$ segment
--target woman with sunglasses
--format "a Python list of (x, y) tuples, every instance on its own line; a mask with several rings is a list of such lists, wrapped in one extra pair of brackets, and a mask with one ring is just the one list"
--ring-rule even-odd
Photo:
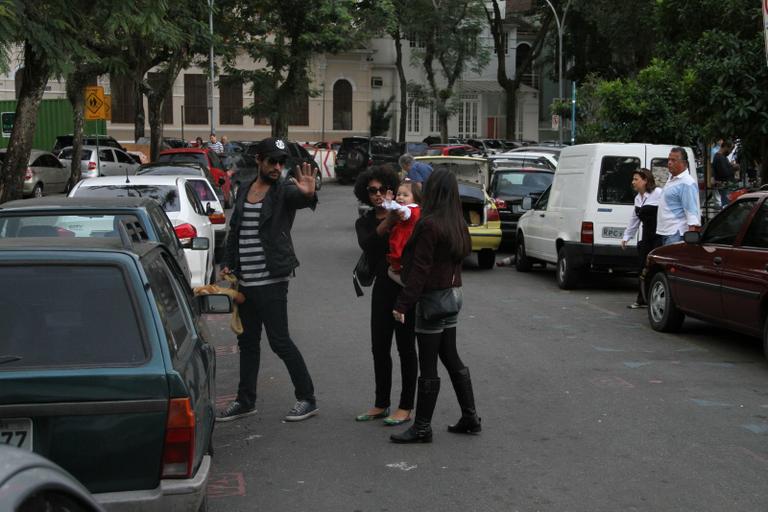
[(400, 293), (391, 314), (399, 322), (404, 322), (408, 312), (415, 306), (415, 331), (417, 335), (419, 370), (417, 406), (413, 425), (403, 433), (390, 436), (394, 443), (428, 443), (432, 441), (431, 421), (440, 387), (437, 365), (438, 357), (448, 372), (458, 400), (462, 415), (457, 423), (448, 427), (449, 433), (474, 434), (481, 431), (481, 421), (476, 412), (472, 383), (469, 372), (457, 352), (456, 331), (458, 317), (455, 308), (444, 305), (445, 315), (426, 317), (424, 299), (449, 290), (461, 308), (461, 273), (463, 259), (471, 252), (471, 241), (467, 225), (463, 215), (456, 176), (450, 171), (440, 168), (431, 174), (425, 183), (421, 218), (404, 250), (402, 259), (403, 269), (402, 276), (405, 286)]
[[(369, 421), (384, 418), (384, 425), (398, 425), (409, 421), (413, 407), (418, 368), (412, 312), (407, 312), (403, 323), (396, 323), (391, 313), (398, 295), (402, 287), (388, 276), (386, 255), (389, 250), (389, 233), (399, 219), (396, 211), (388, 211), (384, 206), (385, 196), (389, 190), (394, 194), (400, 182), (396, 171), (390, 167), (376, 166), (360, 174), (355, 185), (354, 192), (359, 201), (373, 208), (357, 220), (355, 226), (359, 245), (366, 255), (370, 267), (376, 276), (372, 291), (370, 328), (374, 363), (375, 395), (374, 405), (364, 413), (356, 417), (356, 421)], [(398, 409), (389, 416), (392, 371), (391, 344), (394, 333), (400, 359), (402, 386)]]

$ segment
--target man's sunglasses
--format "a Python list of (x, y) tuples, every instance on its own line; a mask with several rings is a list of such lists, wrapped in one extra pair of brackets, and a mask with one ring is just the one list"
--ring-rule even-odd
[(277, 164), (284, 165), (286, 161), (286, 159), (284, 158), (277, 158), (269, 157), (266, 159), (269, 164), (274, 165), (279, 165)]
[(373, 195), (377, 193), (377, 192), (383, 195), (386, 194), (387, 190), (389, 190), (385, 187), (384, 186), (380, 187), (367, 187), (367, 190), (369, 194)]

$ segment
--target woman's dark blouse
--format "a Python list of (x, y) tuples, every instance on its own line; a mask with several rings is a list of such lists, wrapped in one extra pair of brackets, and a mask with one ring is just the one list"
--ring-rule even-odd
[(386, 255), (388, 251), (388, 236), (379, 236), (376, 231), (377, 227), (382, 220), (376, 218), (376, 214), (375, 210), (371, 210), (363, 216), (358, 218), (355, 224), (358, 242), (359, 245), (366, 255), (370, 268), (375, 269), (376, 280), (384, 278), (388, 279), (387, 274), (387, 264)]

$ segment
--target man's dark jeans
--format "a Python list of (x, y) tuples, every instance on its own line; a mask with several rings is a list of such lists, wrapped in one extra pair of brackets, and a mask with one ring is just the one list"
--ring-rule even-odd
[(301, 354), (291, 339), (288, 330), (287, 301), (288, 281), (253, 287), (241, 287), (240, 291), (246, 296), (245, 302), (239, 306), (239, 314), (245, 331), (238, 338), (240, 353), (240, 380), (238, 388), (237, 400), (249, 409), (255, 405), (257, 384), (260, 362), (260, 344), (262, 325), (265, 329), (270, 347), (285, 363), (294, 386), (296, 399), (315, 402), (313, 383)]

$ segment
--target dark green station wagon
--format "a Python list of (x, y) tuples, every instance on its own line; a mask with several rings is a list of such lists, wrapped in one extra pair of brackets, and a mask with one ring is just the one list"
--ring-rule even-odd
[(31, 450), (57, 463), (77, 478), (107, 510), (190, 511), (206, 509), (206, 486), (210, 474), (215, 397), (215, 351), (208, 342), (209, 334), (201, 314), (231, 312), (229, 297), (218, 295), (194, 297), (173, 255), (163, 245), (152, 242), (134, 242), (125, 231), (120, 238), (89, 239), (67, 238), (19, 238), (0, 240), (0, 442)]

